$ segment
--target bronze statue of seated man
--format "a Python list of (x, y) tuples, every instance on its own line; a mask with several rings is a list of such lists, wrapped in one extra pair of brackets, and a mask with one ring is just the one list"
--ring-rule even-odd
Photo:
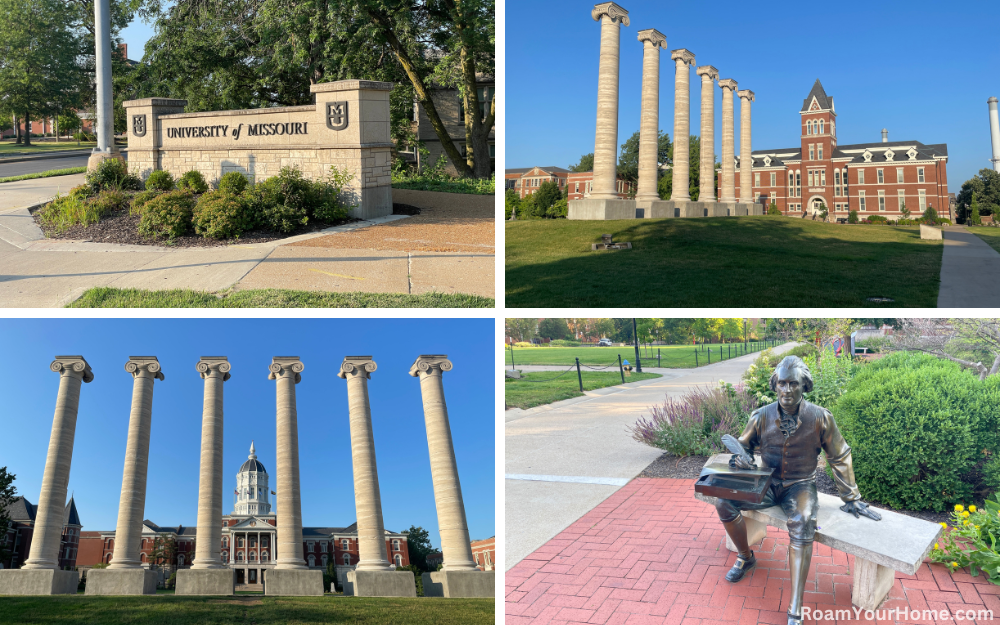
[[(803, 594), (810, 563), (816, 526), (818, 503), (815, 475), (820, 451), (824, 451), (842, 500), (841, 510), (877, 521), (882, 517), (862, 502), (854, 477), (850, 448), (839, 431), (831, 413), (827, 410), (803, 399), (803, 394), (813, 389), (812, 373), (800, 358), (790, 355), (780, 362), (770, 380), (770, 388), (777, 393), (777, 401), (754, 411), (738, 440), (751, 456), (757, 449), (763, 466), (775, 469), (771, 484), (761, 503), (718, 499), (715, 506), (727, 533), (738, 550), (737, 561), (725, 577), (728, 582), (739, 582), (757, 563), (749, 545), (746, 526), (741, 511), (762, 509), (778, 505), (786, 514), (790, 542), (788, 555), (792, 592), (788, 610), (788, 625), (800, 625)], [(753, 468), (743, 457), (734, 455), (731, 465), (737, 468)]]

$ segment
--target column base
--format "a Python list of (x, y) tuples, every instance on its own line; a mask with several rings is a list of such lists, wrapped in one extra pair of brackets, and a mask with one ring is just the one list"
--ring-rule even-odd
[(749, 204), (730, 202), (714, 202), (690, 201), (686, 202), (664, 201), (652, 202), (647, 216), (654, 218), (684, 218), (762, 215), (764, 207), (760, 204)]
[(599, 199), (583, 199), (581, 200), (573, 200), (568, 203), (568, 212), (567, 219), (574, 220), (606, 220), (633, 219), (639, 217), (635, 200)]
[(159, 575), (156, 571), (140, 568), (136, 569), (92, 569), (87, 573), (86, 595), (146, 595), (155, 594)]
[(345, 595), (363, 597), (416, 597), (415, 580), (412, 571), (363, 571), (354, 570), (347, 573), (346, 580), (343, 584)]
[(443, 571), (422, 573), (424, 597), (466, 598), (483, 597), (495, 597), (495, 576), (494, 571)]
[(264, 579), (264, 591), (266, 596), (320, 596), (324, 595), (323, 571), (319, 570), (293, 569), (271, 569), (266, 571)]
[(109, 159), (124, 160), (119, 150), (113, 146), (110, 152), (106, 153), (102, 152), (93, 152), (88, 159), (87, 172), (88, 173), (95, 171), (102, 161)]
[(78, 571), (68, 571), (53, 569), (11, 569), (7, 570), (0, 570), (0, 595), (40, 595), (77, 594), (80, 576)]
[(175, 595), (213, 595), (230, 596), (234, 595), (235, 579), (235, 570), (222, 568), (224, 569), (182, 569), (177, 572)]

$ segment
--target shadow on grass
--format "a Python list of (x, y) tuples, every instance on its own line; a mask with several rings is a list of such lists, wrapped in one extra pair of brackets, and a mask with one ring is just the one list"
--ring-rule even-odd
[[(743, 217), (733, 218), (597, 221), (550, 220), (508, 223), (506, 229), (506, 305), (519, 307), (562, 306), (620, 307), (632, 306), (711, 307), (723, 306), (866, 307), (935, 307), (942, 255), (941, 241), (921, 241), (917, 227), (848, 226), (777, 217)], [(632, 241), (633, 250), (594, 253), (589, 247), (604, 233), (611, 233), (616, 241)], [(868, 297), (889, 297), (892, 303), (869, 302)]]

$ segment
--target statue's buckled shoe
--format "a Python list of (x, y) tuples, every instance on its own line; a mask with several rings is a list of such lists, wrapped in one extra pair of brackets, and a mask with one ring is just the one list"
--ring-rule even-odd
[(729, 572), (726, 575), (725, 579), (730, 582), (734, 583), (740, 581), (748, 572), (754, 568), (757, 562), (752, 550), (749, 558), (745, 558), (742, 556), (738, 556), (736, 562)]

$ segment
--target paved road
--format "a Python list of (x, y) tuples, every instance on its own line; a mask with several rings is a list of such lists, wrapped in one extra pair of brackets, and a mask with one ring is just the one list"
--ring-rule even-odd
[[(513, 409), (505, 412), (505, 571), (509, 569), (607, 498), (634, 477), (660, 455), (660, 451), (633, 441), (625, 429), (647, 413), (649, 406), (679, 395), (697, 386), (717, 384), (721, 380), (736, 383), (757, 354), (748, 355), (695, 369), (658, 370), (666, 373), (663, 378), (606, 389), (552, 405), (525, 410)], [(773, 348), (778, 353), (794, 347), (794, 342)]]
[(943, 229), (944, 246), (940, 278), (939, 294), (937, 304), (938, 308), (993, 308), (1000, 307), (1000, 288), (996, 278), (1000, 273), (1000, 254), (990, 246), (964, 226), (956, 226)]
[(0, 163), (0, 178), (23, 175), (58, 169), (63, 169), (86, 166), (89, 156), (89, 151), (78, 155), (47, 159), (29, 160), (11, 163)]

